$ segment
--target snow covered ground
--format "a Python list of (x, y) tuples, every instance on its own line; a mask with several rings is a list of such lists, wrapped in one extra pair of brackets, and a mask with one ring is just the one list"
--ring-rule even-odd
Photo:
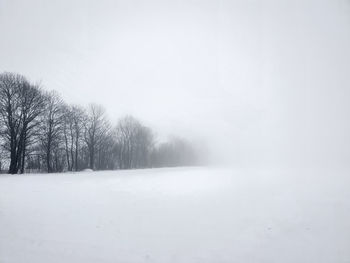
[(350, 262), (350, 179), (348, 173), (314, 172), (256, 171), (210, 168), (175, 168), (165, 169), (80, 173), (49, 175), (0, 176), (0, 263), (15, 262), (85, 262), (157, 262), (161, 263), (172, 262), (236, 262), (240, 263), (259, 262), (300, 262), (331, 263)]

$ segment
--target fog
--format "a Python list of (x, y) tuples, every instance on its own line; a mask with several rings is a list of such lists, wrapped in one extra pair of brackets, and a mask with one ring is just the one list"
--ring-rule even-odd
[(104, 105), (111, 120), (115, 121), (125, 114), (132, 114), (157, 131), (160, 138), (173, 134), (186, 137), (210, 151), (210, 161), (249, 167), (345, 167), (349, 166), (350, 150), (349, 100), (350, 96), (350, 4), (349, 0), (301, 1), (225, 1), (122, 1), (102, 0), (98, 1), (72, 0), (51, 1), (39, 0), (0, 0), (0, 72), (13, 71), (25, 75), (32, 81), (39, 81), (44, 88), (57, 90), (67, 102), (85, 105), (94, 102)]

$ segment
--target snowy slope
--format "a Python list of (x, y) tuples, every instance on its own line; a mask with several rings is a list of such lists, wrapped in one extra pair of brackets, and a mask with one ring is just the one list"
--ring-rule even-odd
[(277, 172), (205, 168), (175, 168), (165, 169), (102, 172), (50, 175), (0, 176), (0, 262), (33, 262), (37, 263), (58, 262), (160, 262), (216, 262), (288, 262), (323, 263), (350, 262), (350, 181), (347, 173)]

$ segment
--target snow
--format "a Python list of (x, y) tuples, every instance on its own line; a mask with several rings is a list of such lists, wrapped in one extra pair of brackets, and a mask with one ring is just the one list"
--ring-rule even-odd
[(37, 262), (120, 262), (124, 263), (133, 262), (216, 262), (288, 262), (323, 263), (350, 262), (350, 179), (346, 172), (284, 171), (274, 171), (208, 168), (190, 168), (153, 169), (141, 170), (40, 175), (0, 176), (0, 263)]
[(93, 170), (91, 169), (85, 169), (81, 172), (93, 172)]

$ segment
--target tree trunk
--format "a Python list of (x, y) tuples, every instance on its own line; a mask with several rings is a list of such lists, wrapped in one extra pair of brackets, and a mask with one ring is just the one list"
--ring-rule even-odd
[(17, 165), (16, 151), (15, 149), (11, 149), (11, 154), (9, 172), (11, 174), (15, 174), (17, 173), (16, 169)]
[(48, 173), (51, 173), (52, 172), (51, 163), (51, 157), (50, 150), (48, 150), (46, 154), (46, 158), (47, 168)]
[(46, 152), (46, 160), (47, 168), (47, 172), (50, 173), (52, 172), (51, 161), (51, 138), (50, 133), (49, 133)]
[(23, 174), (24, 174), (25, 168), (25, 163), (26, 147), (26, 139), (24, 139), (22, 153), (21, 169), (20, 173)]
[(78, 171), (78, 138), (76, 138), (76, 144), (75, 149), (76, 147), (75, 152), (75, 171)]
[(65, 145), (66, 157), (67, 161), (68, 171), (71, 171), (70, 161), (69, 152), (68, 145), (68, 141), (66, 131), (64, 131)]
[(90, 149), (90, 169), (94, 170), (94, 150), (92, 146)]

